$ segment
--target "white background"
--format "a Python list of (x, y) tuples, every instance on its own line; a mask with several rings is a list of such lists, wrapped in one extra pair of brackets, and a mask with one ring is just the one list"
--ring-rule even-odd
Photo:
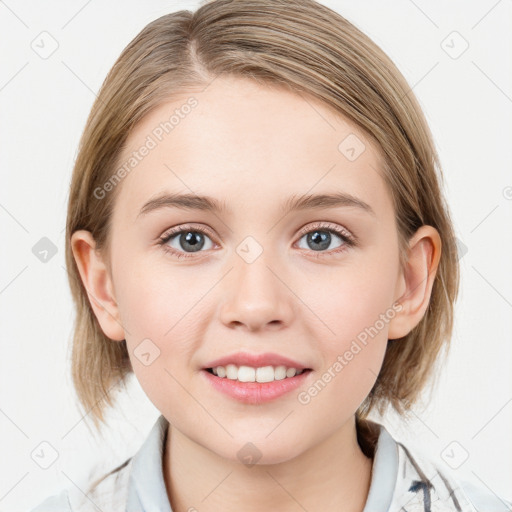
[[(0, 272), (1, 369), (0, 380), (0, 511), (26, 510), (63, 487), (77, 485), (100, 460), (111, 469), (136, 452), (159, 414), (134, 379), (118, 410), (110, 413), (111, 426), (103, 440), (92, 437), (76, 405), (69, 373), (69, 345), (74, 315), (64, 262), (64, 232), (68, 186), (80, 136), (97, 91), (120, 52), (145, 25), (160, 16), (179, 9), (196, 10), (200, 2), (143, 1), (105, 2), (98, 1), (0, 2), (2, 64), (0, 68), (1, 158), (0, 212), (3, 262)], [(394, 436), (424, 452), (443, 467), (454, 466), (469, 457), (453, 472), (512, 500), (512, 271), (511, 187), (512, 183), (512, 4), (511, 0), (455, 1), (398, 0), (394, 2), (327, 1), (323, 3), (341, 13), (385, 50), (404, 74), (425, 111), (438, 148), (445, 175), (445, 190), (453, 215), (457, 236), (467, 249), (461, 260), (462, 281), (452, 351), (428, 406), (417, 408), (406, 424), (391, 416), (382, 420)], [(59, 457), (48, 469), (42, 469), (30, 456), (43, 440), (53, 445)], [(45, 60), (30, 47), (45, 30), (59, 43), (56, 51)], [(43, 264), (31, 249), (44, 236), (58, 247), (55, 256)], [(470, 45), (456, 60), (446, 53), (445, 44), (459, 49), (463, 41), (451, 33), (456, 30)]]

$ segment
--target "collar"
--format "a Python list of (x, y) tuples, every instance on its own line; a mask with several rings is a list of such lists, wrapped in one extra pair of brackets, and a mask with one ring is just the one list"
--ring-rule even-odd
[(375, 450), (373, 455), (372, 474), (368, 496), (363, 512), (387, 512), (390, 508), (398, 475), (399, 461), (399, 454), (398, 445), (383, 425), (367, 420), (366, 421), (367, 425), (376, 432), (377, 438), (375, 445)]
[[(163, 475), (163, 455), (169, 423), (164, 416), (160, 415), (140, 449), (133, 457), (128, 486), (126, 512), (143, 512), (147, 511), (172, 512), (168, 498)], [(385, 428), (380, 424), (368, 422), (377, 432), (378, 437), (372, 465), (372, 478), (366, 504), (363, 512), (386, 512), (391, 504), (398, 472), (399, 460), (397, 444)]]
[(167, 494), (163, 473), (163, 455), (169, 422), (164, 416), (160, 415), (142, 446), (132, 459), (132, 465), (128, 485), (126, 512), (172, 512)]

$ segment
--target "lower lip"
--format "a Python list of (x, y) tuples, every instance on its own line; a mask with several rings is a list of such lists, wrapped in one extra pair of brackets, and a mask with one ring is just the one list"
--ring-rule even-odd
[(266, 383), (252, 382), (241, 382), (237, 380), (232, 380), (225, 377), (221, 378), (205, 370), (200, 371), (204, 374), (214, 388), (239, 401), (248, 404), (258, 404), (270, 401), (278, 398), (298, 388), (309, 376), (312, 372), (311, 370), (305, 371), (299, 375), (292, 377)]

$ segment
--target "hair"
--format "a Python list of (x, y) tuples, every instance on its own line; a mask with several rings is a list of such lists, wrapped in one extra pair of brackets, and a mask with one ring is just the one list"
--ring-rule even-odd
[(125, 341), (114, 341), (105, 336), (91, 307), (71, 249), (71, 236), (77, 229), (89, 230), (96, 241), (96, 249), (104, 255), (110, 272), (109, 247), (112, 213), (120, 185), (100, 198), (94, 193), (114, 175), (130, 132), (149, 112), (178, 95), (205, 87), (218, 76), (246, 78), (263, 85), (313, 97), (358, 127), (380, 152), (382, 173), (393, 202), (399, 242), (400, 268), (405, 270), (409, 238), (423, 225), (432, 225), (440, 233), (442, 248), (428, 308), (419, 323), (403, 338), (388, 341), (382, 367), (373, 387), (357, 411), (355, 420), (363, 420), (374, 408), (382, 413), (390, 404), (400, 415), (409, 411), (430, 378), (442, 347), (448, 348), (452, 332), (454, 303), (458, 294), (459, 278), (457, 247), (448, 207), (440, 189), (443, 177), (433, 139), (420, 106), (407, 82), (390, 58), (367, 36), (338, 13), (312, 0), (214, 0), (203, 4), (194, 12), (183, 10), (162, 16), (148, 24), (125, 48), (109, 72), (94, 103), (81, 138), (70, 185), (66, 232), (66, 261), (76, 314), (72, 343), (71, 368), (73, 383), (84, 411), (91, 412), (95, 428), (100, 431), (106, 405), (113, 407), (112, 389), (133, 373)]

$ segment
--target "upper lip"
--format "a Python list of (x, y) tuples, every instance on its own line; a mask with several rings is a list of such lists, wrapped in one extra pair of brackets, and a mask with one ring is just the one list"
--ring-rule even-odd
[(285, 366), (288, 368), (294, 368), (298, 370), (303, 369), (310, 369), (310, 368), (290, 358), (274, 353), (266, 352), (268, 353), (254, 354), (243, 352), (237, 352), (212, 361), (207, 364), (204, 368), (213, 368), (219, 366), (225, 366), (229, 364), (233, 364), (237, 366), (242, 366), (242, 365), (254, 367), (275, 366)]

